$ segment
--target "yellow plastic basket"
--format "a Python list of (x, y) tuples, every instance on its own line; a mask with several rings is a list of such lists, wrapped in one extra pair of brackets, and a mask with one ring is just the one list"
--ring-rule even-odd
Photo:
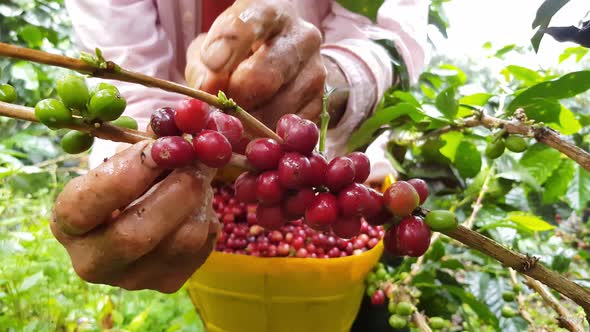
[(384, 249), (380, 241), (376, 247), (360, 255), (329, 259), (299, 258), (267, 258), (217, 252), (213, 252), (206, 262), (188, 281), (188, 292), (205, 325), (208, 332), (349, 332), (359, 309), (364, 292), (364, 280), (366, 276), (377, 263)]

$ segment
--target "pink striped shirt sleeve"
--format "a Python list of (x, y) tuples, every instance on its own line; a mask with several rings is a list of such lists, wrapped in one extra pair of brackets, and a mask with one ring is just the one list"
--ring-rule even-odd
[[(327, 141), (330, 156), (341, 155), (346, 152), (346, 146), (352, 132), (370, 115), (385, 92), (393, 83), (392, 65), (388, 52), (373, 40), (385, 39), (393, 41), (407, 67), (411, 80), (415, 82), (424, 66), (428, 5), (428, 0), (386, 0), (379, 10), (376, 24), (367, 18), (344, 9), (334, 1), (331, 10), (321, 23), (321, 28), (324, 33), (324, 42), (321, 53), (336, 62), (346, 75), (350, 88), (349, 101), (345, 113), (337, 127), (329, 131)], [(388, 133), (384, 133), (366, 150), (373, 167), (369, 181), (378, 181), (388, 174), (395, 172), (385, 155)]]

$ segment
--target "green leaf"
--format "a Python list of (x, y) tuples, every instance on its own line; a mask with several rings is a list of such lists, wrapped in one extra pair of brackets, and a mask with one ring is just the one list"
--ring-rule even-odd
[(349, 151), (353, 151), (370, 143), (374, 138), (376, 132), (382, 127), (388, 124), (394, 120), (402, 116), (407, 115), (411, 117), (415, 121), (421, 120), (424, 116), (419, 108), (408, 103), (400, 103), (400, 104), (382, 109), (377, 110), (373, 115), (362, 124), (360, 128), (355, 131), (351, 136), (349, 140), (348, 147)]
[(586, 206), (590, 200), (590, 173), (580, 166), (576, 164), (575, 167), (574, 178), (569, 187), (567, 191), (566, 198), (568, 201), (570, 206), (576, 210), (580, 211), (586, 208)]
[(11, 74), (12, 78), (24, 81), (26, 89), (31, 90), (35, 90), (39, 89), (39, 80), (37, 72), (32, 64), (24, 61), (20, 61), (16, 63), (11, 67)]
[(445, 143), (440, 149), (440, 153), (444, 156), (448, 158), (452, 162), (454, 162), (457, 150), (460, 143), (463, 138), (463, 133), (455, 131), (451, 131), (440, 136), (441, 140)]
[(567, 272), (572, 260), (570, 258), (562, 256), (563, 255), (558, 255), (554, 256), (551, 264), (551, 268), (556, 271), (560, 273), (565, 273)]
[(555, 100), (570, 98), (575, 96), (590, 89), (590, 71), (580, 71), (569, 73), (555, 80), (539, 83), (523, 91), (509, 104), (508, 109), (511, 115), (518, 107), (524, 107), (526, 111), (528, 105), (534, 105), (536, 100), (540, 99)]
[(146, 319), (147, 319), (152, 308), (151, 304), (150, 306), (149, 306), (133, 318), (132, 320), (127, 327), (128, 331), (133, 332), (141, 330), (141, 329), (145, 323)]
[(441, 76), (446, 78), (446, 80), (449, 85), (456, 85), (454, 86), (464, 85), (467, 81), (467, 76), (463, 70), (456, 66), (451, 64), (441, 64), (437, 68), (433, 69), (433, 73), (434, 72)]
[(436, 241), (436, 242), (432, 244), (427, 253), (426, 258), (431, 261), (439, 261), (445, 254), (445, 249), (444, 244), (440, 241)]
[(560, 104), (559, 123), (548, 123), (548, 126), (558, 131), (564, 135), (571, 135), (579, 132), (582, 128), (582, 124), (578, 120), (572, 111)]
[(561, 63), (565, 61), (571, 57), (571, 56), (575, 56), (576, 60), (576, 62), (580, 62), (580, 61), (590, 50), (590, 49), (581, 46), (577, 46), (575, 47), (570, 47), (565, 49), (559, 57), (559, 63)]
[(421, 85), (420, 83), (420, 88), (423, 94), (429, 99), (435, 99), (436, 97), (436, 91), (426, 84), (422, 83)]
[(528, 68), (514, 65), (508, 65), (501, 73), (507, 73), (513, 75), (514, 79), (518, 80), (522, 82), (528, 86), (535, 84), (543, 80), (542, 76), (537, 72)]
[(459, 103), (462, 104), (476, 106), (484, 106), (489, 100), (491, 98), (495, 95), (494, 94), (488, 93), (476, 93), (474, 94), (469, 95), (462, 97), (459, 101)]
[(546, 27), (550, 22), (552, 18), (563, 6), (569, 2), (569, 0), (545, 0), (543, 4), (539, 7), (537, 11), (536, 16), (532, 24), (532, 29), (539, 27)]
[(570, 110), (555, 100), (542, 98), (535, 98), (530, 100), (530, 104), (523, 105), (527, 117), (538, 122), (542, 122), (565, 135), (570, 135), (578, 132), (582, 127), (582, 126), (571, 110)]
[(441, 113), (445, 115), (446, 118), (450, 119), (454, 119), (458, 111), (458, 106), (459, 106), (458, 102), (456, 98), (456, 87), (451, 87), (444, 90), (436, 96), (435, 104), (437, 108)]
[(24, 279), (18, 288), (19, 291), (23, 292), (33, 287), (41, 281), (44, 277), (44, 272), (40, 271)]
[(493, 57), (500, 58), (504, 55), (516, 49), (518, 47), (514, 44), (510, 44), (503, 47), (496, 51), (496, 52)]
[(507, 221), (511, 221), (528, 229), (532, 231), (545, 231), (554, 229), (555, 227), (552, 225), (531, 213), (520, 211), (515, 211), (513, 212), (509, 212), (505, 220)]
[(531, 39), (531, 42), (536, 53), (537, 52), (541, 41), (544, 35), (544, 31), (548, 26), (552, 18), (563, 6), (569, 2), (569, 0), (545, 0), (543, 4), (539, 7), (537, 11), (536, 16), (532, 24), (532, 29), (539, 27), (535, 34)]
[(373, 21), (376, 21), (377, 14), (379, 9), (384, 2), (384, 0), (337, 0), (338, 3), (345, 8), (353, 12), (367, 17)]
[(464, 265), (460, 260), (454, 259), (450, 259), (446, 260), (443, 260), (441, 263), (441, 268), (444, 268), (454, 270), (464, 269)]
[(445, 38), (448, 38), (447, 31), (448, 26), (447, 22), (445, 18), (443, 18), (442, 12), (439, 10), (434, 9), (430, 7), (428, 15), (428, 23), (431, 25), (435, 26), (441, 33)]
[(18, 33), (19, 37), (23, 39), (27, 44), (28, 48), (38, 48), (42, 45), (44, 36), (40, 28), (33, 25), (27, 25), (19, 29)]
[(485, 323), (497, 328), (499, 327), (499, 322), (497, 318), (494, 314), (486, 304), (481, 302), (472, 294), (467, 292), (462, 288), (456, 286), (446, 285), (443, 288), (451, 294), (457, 297), (464, 303), (468, 305), (478, 316)]
[(543, 192), (542, 199), (543, 204), (552, 204), (557, 202), (567, 193), (568, 187), (570, 183), (574, 178), (575, 168), (575, 164), (572, 160), (564, 158), (561, 162), (559, 166), (547, 180), (545, 183)]
[(561, 162), (561, 153), (558, 151), (540, 143), (536, 143), (528, 148), (520, 160), (520, 165), (536, 180), (538, 184), (543, 184), (559, 166)]
[(418, 108), (421, 106), (420, 102), (410, 93), (405, 91), (397, 90), (395, 91), (394, 91), (392, 95), (396, 98), (403, 102), (405, 102), (414, 106)]
[(441, 88), (444, 83), (444, 81), (440, 75), (430, 72), (425, 72), (420, 75), (419, 82), (423, 82), (428, 84), (436, 89), (437, 89)]
[(463, 178), (471, 178), (476, 176), (481, 170), (482, 162), (481, 154), (473, 143), (466, 141), (462, 141), (457, 148), (454, 161), (453, 163)]

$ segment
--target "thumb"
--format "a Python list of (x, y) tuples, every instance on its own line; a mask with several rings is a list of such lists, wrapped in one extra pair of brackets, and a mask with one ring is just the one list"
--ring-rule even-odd
[(213, 24), (201, 48), (201, 60), (212, 72), (231, 72), (245, 59), (250, 55), (254, 45), (258, 45), (272, 37), (284, 27), (286, 19), (285, 9), (274, 1), (267, 0), (265, 1), (238, 1), (224, 12)]

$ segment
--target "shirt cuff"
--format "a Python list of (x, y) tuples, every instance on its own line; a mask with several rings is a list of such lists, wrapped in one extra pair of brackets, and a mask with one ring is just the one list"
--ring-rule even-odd
[[(337, 64), (343, 72), (347, 80), (350, 89), (347, 107), (340, 121), (335, 128), (328, 130), (326, 140), (327, 151), (326, 156), (330, 159), (347, 153), (347, 144), (353, 131), (358, 128), (361, 122), (371, 115), (377, 104), (387, 89), (391, 86), (393, 79), (392, 66), (386, 50), (379, 45), (371, 41), (355, 39), (349, 39), (333, 44), (326, 44), (322, 46), (321, 54), (329, 58)], [(389, 136), (383, 135), (366, 150), (372, 165), (372, 169), (376, 172), (372, 177), (372, 181), (378, 181), (390, 173), (395, 173), (385, 155), (385, 147)]]

